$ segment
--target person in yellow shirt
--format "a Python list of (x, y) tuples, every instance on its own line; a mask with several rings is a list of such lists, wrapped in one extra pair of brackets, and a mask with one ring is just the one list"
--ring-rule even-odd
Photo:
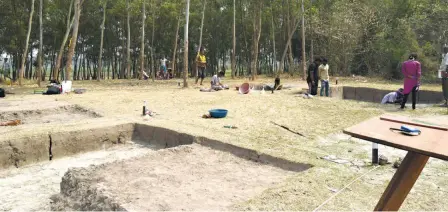
[(197, 85), (198, 81), (200, 77), (201, 79), (200, 85), (203, 85), (203, 81), (205, 77), (205, 72), (207, 64), (204, 47), (200, 47), (200, 51), (197, 56), (196, 59), (196, 63), (198, 71), (198, 75), (196, 79), (196, 83)]
[(320, 96), (323, 96), (324, 88), (325, 90), (325, 94), (328, 98), (329, 96), (329, 69), (328, 60), (325, 58), (323, 58), (322, 63), (319, 67), (319, 77), (321, 81), (321, 85)]

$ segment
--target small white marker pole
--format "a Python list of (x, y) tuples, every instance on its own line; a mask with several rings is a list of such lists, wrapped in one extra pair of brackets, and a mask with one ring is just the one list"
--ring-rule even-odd
[(378, 144), (376, 143), (372, 143), (372, 164), (379, 164), (378, 148)]

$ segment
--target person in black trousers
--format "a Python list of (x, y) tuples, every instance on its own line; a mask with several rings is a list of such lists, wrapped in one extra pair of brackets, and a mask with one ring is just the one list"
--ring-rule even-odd
[(318, 73), (318, 69), (322, 61), (320, 57), (316, 57), (316, 58), (313, 63), (310, 64), (308, 68), (307, 81), (310, 91), (309, 91), (311, 95), (317, 95), (318, 85), (318, 78), (319, 80)]
[(402, 75), (403, 73), (405, 79), (404, 82), (404, 88), (403, 95), (404, 93), (404, 98), (401, 105), (401, 109), (404, 109), (410, 93), (412, 93), (412, 107), (415, 111), (417, 99), (417, 93), (419, 89), (420, 84), (421, 72), (421, 66), (420, 62), (417, 61), (417, 54), (414, 53), (409, 56), (409, 60), (405, 61), (402, 65)]

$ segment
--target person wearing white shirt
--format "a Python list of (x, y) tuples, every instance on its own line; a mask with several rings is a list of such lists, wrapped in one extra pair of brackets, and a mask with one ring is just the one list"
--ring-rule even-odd
[(221, 90), (228, 89), (228, 86), (223, 84), (222, 85), (221, 78), (222, 77), (224, 76), (224, 72), (219, 72), (218, 74), (213, 76), (212, 78), (211, 85), (211, 89), (216, 90)]
[(442, 56), (442, 62), (439, 69), (438, 73), (438, 77), (442, 80), (442, 86), (443, 94), (445, 99), (445, 103), (444, 106), (448, 106), (448, 72), (447, 74), (448, 68), (448, 46), (445, 45), (444, 48), (444, 53)]
[(161, 67), (163, 71), (163, 74), (164, 78), (167, 78), (167, 62), (168, 62), (170, 61), (165, 58), (167, 57), (163, 57), (163, 59), (161, 59)]

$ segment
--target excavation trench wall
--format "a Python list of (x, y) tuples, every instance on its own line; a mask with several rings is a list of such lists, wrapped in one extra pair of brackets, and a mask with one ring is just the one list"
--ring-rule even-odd
[(35, 163), (64, 157), (80, 153), (110, 148), (115, 145), (125, 144), (127, 141), (131, 141), (160, 148), (168, 148), (196, 143), (221, 151), (230, 153), (241, 158), (272, 165), (290, 171), (302, 171), (312, 167), (309, 165), (300, 164), (252, 150), (204, 137), (199, 137), (163, 128), (141, 124), (136, 124), (130, 123), (114, 126), (93, 128), (86, 130), (78, 130), (49, 133), (27, 137), (23, 137), (7, 140), (0, 140), (0, 168), (19, 167)]
[(87, 130), (78, 130), (50, 133), (46, 133), (38, 135), (20, 137), (13, 139), (0, 140), (0, 168), (19, 167), (26, 165), (48, 160), (56, 158), (60, 158), (84, 152), (99, 150), (110, 147), (117, 144), (121, 144), (131, 139), (134, 128), (134, 124), (126, 124), (109, 127), (95, 128)]
[(205, 137), (199, 137), (163, 128), (139, 124), (136, 124), (133, 135), (133, 141), (137, 141), (156, 146), (168, 148), (175, 147), (181, 145), (187, 145), (195, 143), (217, 150), (230, 153), (240, 158), (250, 160), (256, 162), (268, 164), (290, 171), (297, 171), (297, 172), (305, 170), (311, 167), (311, 165), (292, 162), (287, 160), (262, 153), (257, 152), (257, 151), (240, 147), (227, 143)]
[[(377, 103), (381, 103), (383, 97), (387, 94), (394, 91), (392, 90), (387, 90), (371, 88), (361, 87), (339, 86), (331, 87), (331, 97), (349, 100), (355, 100), (360, 101)], [(429, 104), (435, 104), (444, 101), (442, 92), (434, 91), (429, 91), (423, 90), (418, 92), (418, 98), (417, 96), (418, 103)]]

